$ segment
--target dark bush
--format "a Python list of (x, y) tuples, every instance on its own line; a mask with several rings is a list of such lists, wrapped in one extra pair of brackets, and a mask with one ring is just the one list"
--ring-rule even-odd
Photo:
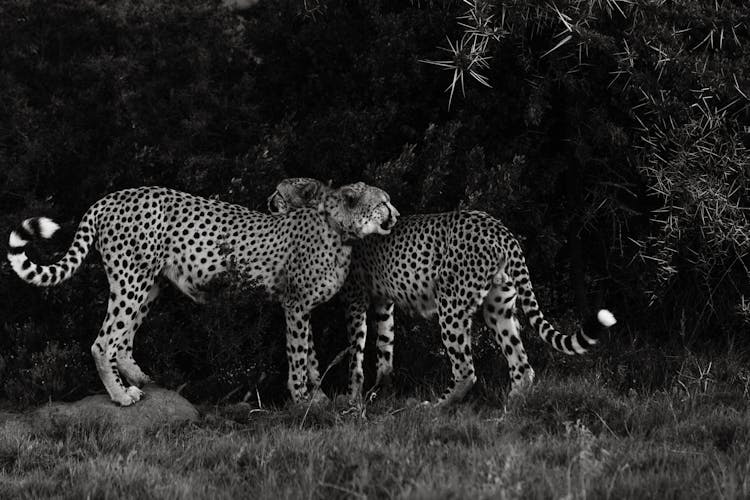
[[(266, 198), (283, 176), (307, 175), (341, 184), (362, 179), (385, 188), (403, 214), (461, 208), (486, 210), (504, 221), (523, 243), (537, 292), (549, 318), (570, 330), (588, 307), (608, 304), (620, 318), (620, 341), (609, 348), (664, 341), (690, 345), (723, 341), (748, 325), (748, 134), (749, 9), (741, 2), (638, 2), (586, 0), (441, 2), (264, 0), (242, 16), (220, 9), (218, 1), (69, 0), (45, 4), (8, 0), (0, 4), (0, 231), (4, 235), (25, 217), (44, 214), (73, 224), (96, 199), (114, 190), (138, 185), (159, 184), (264, 210)], [(197, 399), (239, 398), (258, 388), (265, 399), (284, 394), (283, 324), (279, 308), (256, 294), (229, 289), (201, 310), (174, 291), (165, 294), (137, 336), (136, 355), (146, 370), (171, 387), (187, 384)], [(56, 289), (42, 290), (22, 285), (5, 263), (0, 268), (0, 374), (6, 397), (41, 399), (100, 389), (92, 362), (84, 362), (79, 381), (64, 366), (87, 351), (105, 311), (106, 279), (93, 256), (76, 277)], [(408, 381), (441, 360), (436, 326), (401, 316), (396, 364)], [(319, 357), (329, 362), (346, 343), (340, 308), (331, 302), (314, 316)], [(464, 71), (465, 97), (459, 82), (447, 107), (453, 73), (419, 60), (436, 60)], [(45, 390), (30, 388), (34, 363), (44, 363)], [(473, 22), (484, 44), (480, 50), (461, 42)], [(544, 364), (551, 355), (531, 340), (532, 359)], [(40, 252), (54, 259), (69, 238)], [(343, 369), (332, 375), (333, 387), (342, 387)], [(446, 34), (459, 53), (444, 52)]]

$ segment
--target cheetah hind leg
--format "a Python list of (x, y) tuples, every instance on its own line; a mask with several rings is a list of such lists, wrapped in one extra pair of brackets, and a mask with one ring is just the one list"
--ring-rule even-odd
[(476, 382), (476, 376), (473, 361), (471, 345), (471, 315), (474, 307), (470, 304), (458, 304), (458, 307), (452, 306), (446, 307), (439, 304), (438, 311), (438, 317), (442, 332), (442, 340), (450, 359), (452, 370), (452, 378), (449, 386), (438, 400), (434, 406), (443, 407), (461, 401)]
[(501, 348), (508, 364), (511, 387), (509, 398), (514, 398), (526, 394), (532, 385), (535, 377), (534, 371), (530, 365), (519, 334), (520, 326), (514, 313), (517, 294), (512, 282), (506, 274), (501, 272), (494, 277), (492, 288), (484, 301), (483, 314), (486, 325), (495, 332), (495, 343)]
[(107, 314), (98, 336), (91, 348), (91, 352), (95, 362), (100, 378), (112, 401), (122, 406), (128, 406), (140, 400), (143, 394), (137, 387), (133, 386), (126, 388), (122, 382), (121, 374), (118, 368), (118, 357), (123, 350), (124, 335), (131, 327), (131, 318), (118, 304), (128, 299), (113, 294), (109, 301)]
[(137, 395), (136, 388), (144, 386), (152, 382), (151, 377), (144, 373), (135, 361), (132, 354), (134, 345), (134, 337), (136, 332), (150, 309), (151, 304), (155, 301), (164, 285), (157, 279), (153, 284), (143, 305), (141, 305), (133, 315), (133, 319), (131, 327), (124, 337), (122, 342), (124, 348), (118, 352), (117, 361), (117, 365), (118, 369), (130, 385), (132, 387), (136, 387), (129, 391)]
[[(511, 399), (524, 396), (528, 394), (532, 387), (535, 379), (535, 372), (528, 362), (523, 346), (519, 341), (519, 356), (522, 360), (520, 364), (515, 367), (515, 372), (512, 376), (511, 389), (508, 396)], [(513, 321), (516, 327), (516, 333), (521, 329), (517, 317), (513, 316)]]

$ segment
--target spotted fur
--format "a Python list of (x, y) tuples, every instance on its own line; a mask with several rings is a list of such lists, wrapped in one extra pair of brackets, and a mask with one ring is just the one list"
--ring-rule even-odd
[[(442, 404), (460, 400), (476, 381), (471, 348), (471, 328), (474, 312), (481, 307), (485, 323), (490, 328), (508, 363), (513, 395), (521, 391), (533, 382), (534, 376), (519, 334), (519, 326), (514, 313), (518, 304), (540, 337), (558, 351), (568, 354), (583, 354), (596, 344), (601, 330), (615, 323), (614, 316), (604, 309), (584, 324), (585, 328), (572, 334), (558, 332), (544, 317), (534, 294), (524, 256), (518, 241), (500, 221), (481, 211), (457, 211), (444, 213), (402, 217), (390, 235), (370, 238), (354, 245), (350, 273), (341, 292), (347, 304), (347, 320), (353, 351), (351, 365), (350, 398), (357, 400), (361, 394), (363, 378), (362, 363), (367, 328), (365, 319), (371, 305), (377, 327), (378, 365), (376, 384), (383, 383), (392, 373), (394, 336), (393, 319), (394, 305), (425, 317), (437, 315), (441, 331), (441, 338), (451, 362), (453, 380), (437, 402)], [(288, 196), (289, 191), (302, 190), (306, 193), (325, 192), (325, 186), (315, 179), (297, 179), (284, 180), (269, 201), (269, 205), (279, 214), (307, 205), (298, 200), (315, 201), (308, 196)]]
[[(96, 202), (83, 216), (68, 252), (53, 265), (37, 265), (26, 256), (26, 245), (34, 239), (51, 237), (59, 226), (47, 218), (26, 219), (10, 236), (8, 258), (15, 272), (26, 282), (39, 286), (56, 286), (72, 276), (95, 245), (99, 250), (109, 283), (110, 295), (105, 319), (91, 350), (102, 382), (114, 403), (126, 406), (138, 401), (143, 394), (139, 387), (151, 380), (137, 365), (132, 356), (134, 335), (165, 283), (170, 282), (196, 302), (203, 302), (205, 285), (230, 267), (242, 273), (242, 277), (256, 281), (283, 305), (287, 324), (288, 386), (295, 402), (307, 398), (308, 382), (317, 383), (319, 376), (312, 346), (309, 322), (310, 311), (319, 304), (330, 299), (342, 285), (350, 267), (351, 241), (374, 233), (387, 234), (392, 228), (398, 213), (382, 190), (359, 183), (322, 193), (315, 208), (306, 208), (280, 217), (254, 212), (240, 206), (159, 187), (145, 187), (115, 192)], [(308, 354), (314, 363), (308, 364)]]

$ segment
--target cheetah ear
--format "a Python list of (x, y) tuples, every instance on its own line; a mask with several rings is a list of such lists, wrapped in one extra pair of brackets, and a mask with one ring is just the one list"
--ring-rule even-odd
[(301, 197), (304, 201), (308, 202), (314, 199), (317, 194), (318, 190), (318, 186), (316, 182), (309, 182), (303, 186), (300, 192)]

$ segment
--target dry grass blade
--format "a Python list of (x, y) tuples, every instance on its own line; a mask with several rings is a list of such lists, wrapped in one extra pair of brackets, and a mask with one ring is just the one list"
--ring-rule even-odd
[(318, 483), (321, 487), (330, 488), (345, 494), (353, 498), (362, 498), (366, 499), (367, 495), (362, 494), (347, 488), (337, 485), (324, 482), (322, 481)]

